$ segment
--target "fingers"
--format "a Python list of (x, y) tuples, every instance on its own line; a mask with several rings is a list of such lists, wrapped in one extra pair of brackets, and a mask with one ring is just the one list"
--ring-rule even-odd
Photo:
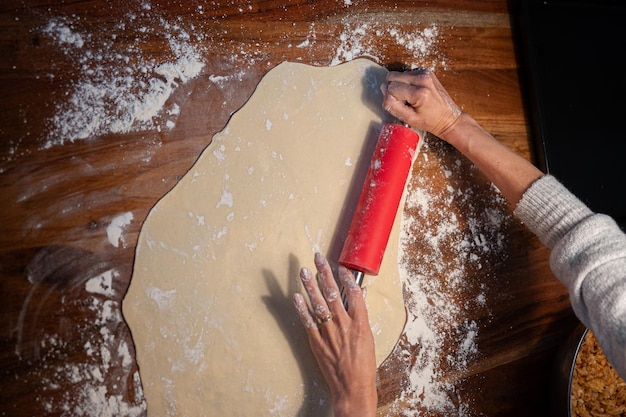
[(420, 68), (409, 71), (399, 72), (395, 71), (391, 71), (388, 73), (386, 78), (388, 83), (395, 82), (417, 85), (419, 85), (429, 78), (437, 79), (432, 72), (427, 69)]
[(332, 314), (316, 280), (309, 268), (303, 267), (300, 272), (300, 279), (306, 291), (311, 304), (312, 314), (317, 321), (324, 320), (331, 314)]
[(367, 309), (365, 303), (365, 296), (366, 290), (361, 288), (356, 282), (351, 271), (344, 267), (339, 267), (339, 280), (344, 289), (347, 298), (347, 302), (350, 307), (348, 311), (350, 318), (363, 318), (367, 321)]
[(415, 127), (419, 122), (416, 118), (417, 114), (420, 113), (423, 103), (427, 101), (429, 92), (434, 88), (433, 79), (436, 77), (428, 70), (419, 69), (407, 72), (389, 72), (387, 76), (387, 85), (384, 91), (383, 107), (391, 114), (402, 121), (410, 124)]
[(387, 84), (391, 89), (387, 91), (396, 99), (400, 101), (406, 101), (411, 102), (410, 98), (416, 90), (416, 88), (429, 87), (433, 85), (433, 80), (437, 78), (430, 71), (421, 69), (405, 72), (389, 72), (386, 78)]
[(332, 270), (326, 259), (319, 253), (315, 255), (314, 260), (317, 272), (317, 279), (308, 268), (303, 267), (300, 272), (300, 279), (307, 293), (311, 306), (311, 313), (314, 319), (323, 324), (325, 324), (332, 319), (338, 322), (342, 322), (346, 315), (341, 299), (341, 293), (337, 284), (335, 281)]
[(332, 314), (338, 316), (342, 309), (344, 310), (341, 301), (341, 293), (335, 280), (330, 265), (323, 255), (316, 253), (314, 257), (314, 261), (318, 274), (323, 295)]
[(429, 70), (423, 69), (418, 69), (406, 72), (389, 72), (387, 76), (387, 91), (391, 97), (386, 97), (406, 106), (416, 108), (420, 103), (417, 101), (423, 101), (419, 95), (420, 92), (427, 92), (433, 88), (436, 84), (437, 79)]
[(367, 323), (367, 310), (364, 299), (365, 291), (357, 284), (351, 271), (344, 267), (339, 267), (339, 280), (344, 289), (350, 309), (348, 314), (344, 308), (341, 292), (334, 278), (332, 270), (326, 259), (320, 254), (316, 254), (314, 260), (316, 266), (318, 280), (308, 268), (303, 267), (300, 272), (300, 278), (310, 301), (310, 309), (302, 295), (298, 294), (294, 297), (294, 303), (303, 324), (308, 330), (317, 329), (324, 327), (328, 328), (334, 325), (341, 327), (348, 325), (350, 320), (356, 318)]
[(451, 130), (458, 120), (462, 113), (460, 109), (454, 102), (434, 74), (428, 70), (419, 69), (407, 72), (389, 72), (387, 76), (387, 85), (384, 90), (383, 107), (395, 117), (417, 129), (425, 130), (445, 139), (445, 134)]
[(415, 115), (419, 111), (424, 98), (422, 94), (420, 94), (420, 90), (424, 90), (424, 87), (417, 86), (412, 84), (397, 82), (390, 82), (386, 89), (387, 93), (384, 98), (383, 102), (383, 106), (390, 114), (404, 122), (411, 124), (415, 123), (413, 119)]
[(296, 310), (302, 323), (307, 330), (317, 329), (317, 321), (313, 317), (304, 298), (300, 293), (295, 294), (293, 299)]

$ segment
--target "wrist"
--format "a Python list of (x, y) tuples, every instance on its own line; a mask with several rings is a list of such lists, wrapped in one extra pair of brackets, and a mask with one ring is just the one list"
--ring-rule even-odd
[(375, 417), (376, 413), (378, 400), (376, 390), (372, 394), (364, 395), (356, 397), (339, 399), (333, 402), (333, 409), (334, 417)]
[(463, 112), (458, 117), (455, 122), (439, 135), (440, 138), (460, 150), (467, 147), (466, 141), (468, 141), (469, 133), (477, 129), (481, 129), (481, 128), (474, 118), (467, 113)]

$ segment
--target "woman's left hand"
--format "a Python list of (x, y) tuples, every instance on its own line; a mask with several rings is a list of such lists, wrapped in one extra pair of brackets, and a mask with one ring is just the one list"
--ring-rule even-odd
[(297, 293), (294, 297), (294, 303), (301, 321), (307, 332), (311, 348), (321, 371), (328, 385), (332, 399), (335, 417), (359, 416), (366, 417), (375, 416), (377, 404), (375, 347), (364, 298), (365, 292), (357, 285), (351, 272), (343, 267), (339, 267), (339, 279), (346, 292), (349, 308), (347, 312), (343, 305), (341, 294), (327, 260), (319, 252), (314, 258), (319, 282), (308, 268), (301, 268), (300, 277), (310, 300), (311, 309), (307, 304), (303, 295)]

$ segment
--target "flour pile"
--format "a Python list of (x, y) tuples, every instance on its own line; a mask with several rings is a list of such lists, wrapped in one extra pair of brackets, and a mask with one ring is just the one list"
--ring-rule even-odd
[[(82, 333), (92, 335), (78, 347), (84, 354), (84, 360), (80, 363), (64, 363), (58, 359), (68, 348), (68, 344), (77, 342), (55, 333), (47, 333), (41, 342), (40, 347), (45, 353), (42, 369), (42, 382), (47, 389), (37, 398), (47, 413), (63, 416), (138, 417), (146, 414), (146, 405), (141, 387), (139, 374), (135, 371), (127, 378), (131, 371), (133, 360), (129, 347), (115, 330), (123, 325), (119, 302), (115, 301), (116, 293), (113, 288), (115, 279), (119, 278), (119, 273), (115, 270), (109, 270), (85, 281), (84, 290), (88, 294), (86, 307), (94, 318), (92, 323), (80, 324), (85, 327)], [(129, 403), (127, 396), (129, 385), (134, 388), (135, 403)], [(74, 303), (81, 302), (68, 300), (68, 309)]]
[[(204, 65), (197, 49), (189, 41), (191, 36), (179, 26), (158, 18), (158, 25), (135, 27), (134, 22), (136, 16), (130, 14), (127, 21), (122, 21), (107, 39), (95, 38), (91, 33), (80, 33), (72, 28), (78, 23), (66, 18), (52, 18), (42, 32), (56, 42), (80, 73), (69, 87), (68, 99), (57, 103), (55, 114), (50, 121), (50, 131), (44, 148), (95, 136), (136, 131), (173, 129), (180, 111), (179, 104), (167, 102), (176, 88), (199, 75)], [(141, 42), (157, 35), (163, 36), (172, 59), (165, 62), (155, 62), (151, 57), (143, 55)], [(117, 37), (127, 33), (132, 27), (137, 41), (131, 49), (124, 51), (115, 51), (115, 41)]]
[(342, 23), (342, 30), (339, 36), (340, 43), (331, 62), (331, 66), (360, 57), (368, 57), (374, 60), (380, 60), (385, 58), (385, 52), (381, 45), (385, 45), (389, 41), (405, 50), (408, 56), (412, 56), (412, 60), (403, 64), (412, 67), (431, 67), (445, 65), (445, 62), (434, 62), (430, 56), (438, 40), (439, 28), (434, 24), (417, 33), (408, 33), (389, 25), (375, 22), (355, 22), (345, 19)]
[[(491, 185), (491, 199), (479, 201), (475, 194), (486, 195), (486, 190), (477, 191), (471, 178), (478, 170), (466, 161), (458, 159), (450, 166), (444, 166), (444, 158), (435, 162), (440, 168), (440, 180), (447, 179), (449, 185), (443, 190), (433, 186), (433, 179), (416, 175), (408, 195), (402, 223), (400, 268), (403, 279), (408, 315), (405, 331), (406, 339), (400, 342), (398, 353), (407, 367), (407, 383), (393, 408), (403, 416), (441, 415), (472, 416), (471, 405), (457, 389), (463, 379), (471, 374), (471, 364), (481, 355), (477, 343), (479, 332), (479, 318), (490, 317), (487, 302), (488, 287), (494, 266), (506, 258), (507, 249), (505, 244), (506, 230), (512, 219), (507, 209), (506, 199)], [(431, 163), (429, 156), (439, 157), (452, 151), (450, 147), (437, 139), (428, 138), (419, 155), (425, 163)], [(465, 183), (454, 185), (456, 179), (465, 178)]]

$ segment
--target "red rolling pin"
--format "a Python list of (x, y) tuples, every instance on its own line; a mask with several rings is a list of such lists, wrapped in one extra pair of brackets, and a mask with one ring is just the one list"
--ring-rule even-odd
[(358, 284), (362, 285), (364, 274), (377, 275), (379, 271), (395, 218), (413, 162), (420, 138), (417, 132), (407, 127), (396, 124), (387, 124), (382, 127), (372, 159), (340, 257), (338, 262), (352, 271)]

